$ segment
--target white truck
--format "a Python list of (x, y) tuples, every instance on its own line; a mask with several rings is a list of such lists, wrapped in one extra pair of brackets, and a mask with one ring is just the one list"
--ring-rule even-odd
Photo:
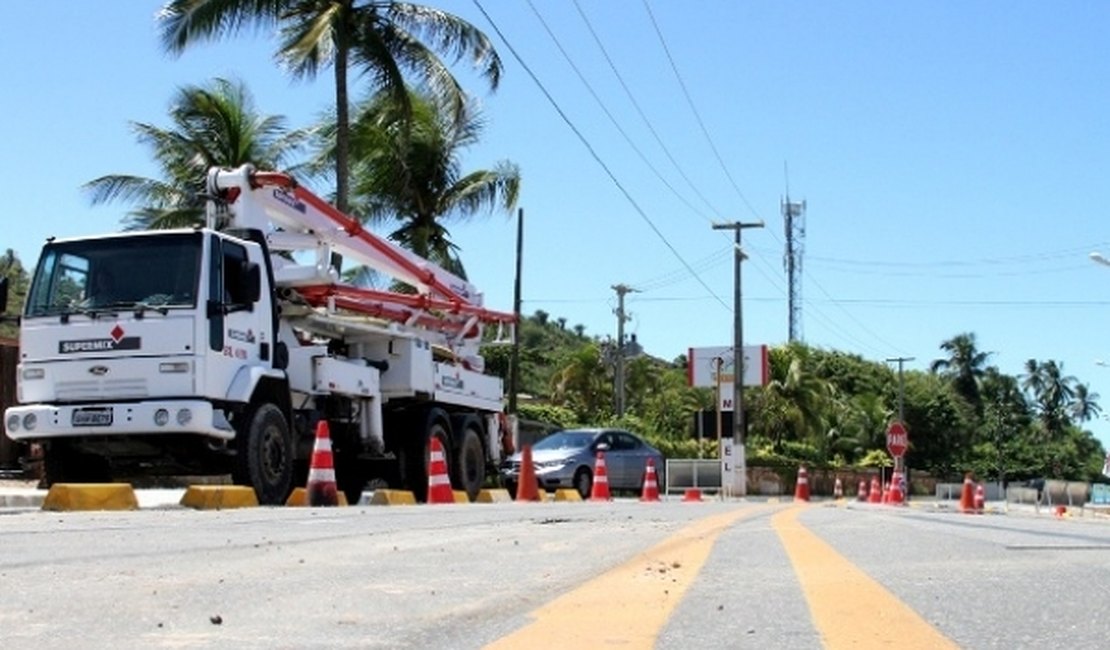
[[(262, 504), (280, 504), (306, 475), (316, 424), (329, 423), (339, 488), (355, 500), (368, 482), (403, 486), (425, 497), (428, 440), (435, 435), (448, 452), (451, 482), (473, 498), (513, 443), (502, 407), (502, 380), (484, 373), (480, 345), (512, 341), (516, 316), (483, 308), (481, 295), (472, 284), (372, 233), (283, 174), (246, 167), (208, 172), (206, 227), (48, 240), (41, 254), (22, 315), (16, 406), (5, 410), (4, 421), (8, 437), (42, 444), (45, 482), (99, 482), (137, 476), (229, 474), (237, 484), (252, 486)], [(360, 288), (342, 283), (332, 263), (333, 254), (362, 263), (407, 286), (411, 293)]]

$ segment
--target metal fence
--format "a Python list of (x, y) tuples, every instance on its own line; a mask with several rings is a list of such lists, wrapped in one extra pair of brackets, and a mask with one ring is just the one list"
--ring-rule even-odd
[(665, 464), (666, 468), (664, 475), (664, 493), (681, 493), (688, 489), (698, 489), (704, 492), (718, 493), (722, 490), (721, 469), (721, 461), (716, 459), (668, 459)]

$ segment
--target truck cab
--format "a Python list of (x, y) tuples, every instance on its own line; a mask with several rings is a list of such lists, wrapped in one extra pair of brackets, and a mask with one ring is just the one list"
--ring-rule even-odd
[(23, 313), (17, 396), (21, 405), (6, 411), (5, 426), (11, 439), (41, 442), (47, 447), (47, 482), (106, 479), (133, 470), (143, 473), (186, 473), (228, 464), (233, 455), (226, 444), (236, 436), (231, 421), (251, 398), (246, 385), (273, 371), (275, 317), (271, 291), (262, 291), (267, 259), (261, 244), (203, 228), (48, 241), (40, 256)]

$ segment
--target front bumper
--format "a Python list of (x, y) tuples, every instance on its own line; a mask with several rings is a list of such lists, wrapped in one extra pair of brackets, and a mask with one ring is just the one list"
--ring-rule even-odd
[[(235, 435), (222, 410), (215, 409), (211, 403), (203, 400), (161, 400), (131, 403), (68, 405), (32, 404), (9, 408), (4, 412), (4, 425), (7, 436), (13, 440), (31, 441), (80, 436), (122, 435), (195, 434), (231, 441)], [(111, 414), (111, 423), (74, 425), (91, 410), (96, 410), (98, 415), (106, 412)], [(168, 416), (164, 424), (156, 424), (156, 417), (161, 410), (166, 411)], [(188, 412), (187, 420), (182, 412)], [(33, 428), (25, 425), (33, 422)]]
[[(548, 490), (573, 487), (573, 482), (575, 466), (569, 463), (564, 465), (535, 465), (535, 473), (539, 487)], [(520, 468), (520, 463), (515, 461), (503, 463), (499, 472), (503, 484), (515, 485), (519, 482)]]

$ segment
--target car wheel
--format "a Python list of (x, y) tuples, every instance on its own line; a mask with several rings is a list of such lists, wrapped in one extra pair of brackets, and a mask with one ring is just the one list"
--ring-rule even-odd
[(583, 499), (588, 499), (591, 493), (593, 478), (591, 470), (585, 467), (577, 469), (574, 478), (574, 487)]

